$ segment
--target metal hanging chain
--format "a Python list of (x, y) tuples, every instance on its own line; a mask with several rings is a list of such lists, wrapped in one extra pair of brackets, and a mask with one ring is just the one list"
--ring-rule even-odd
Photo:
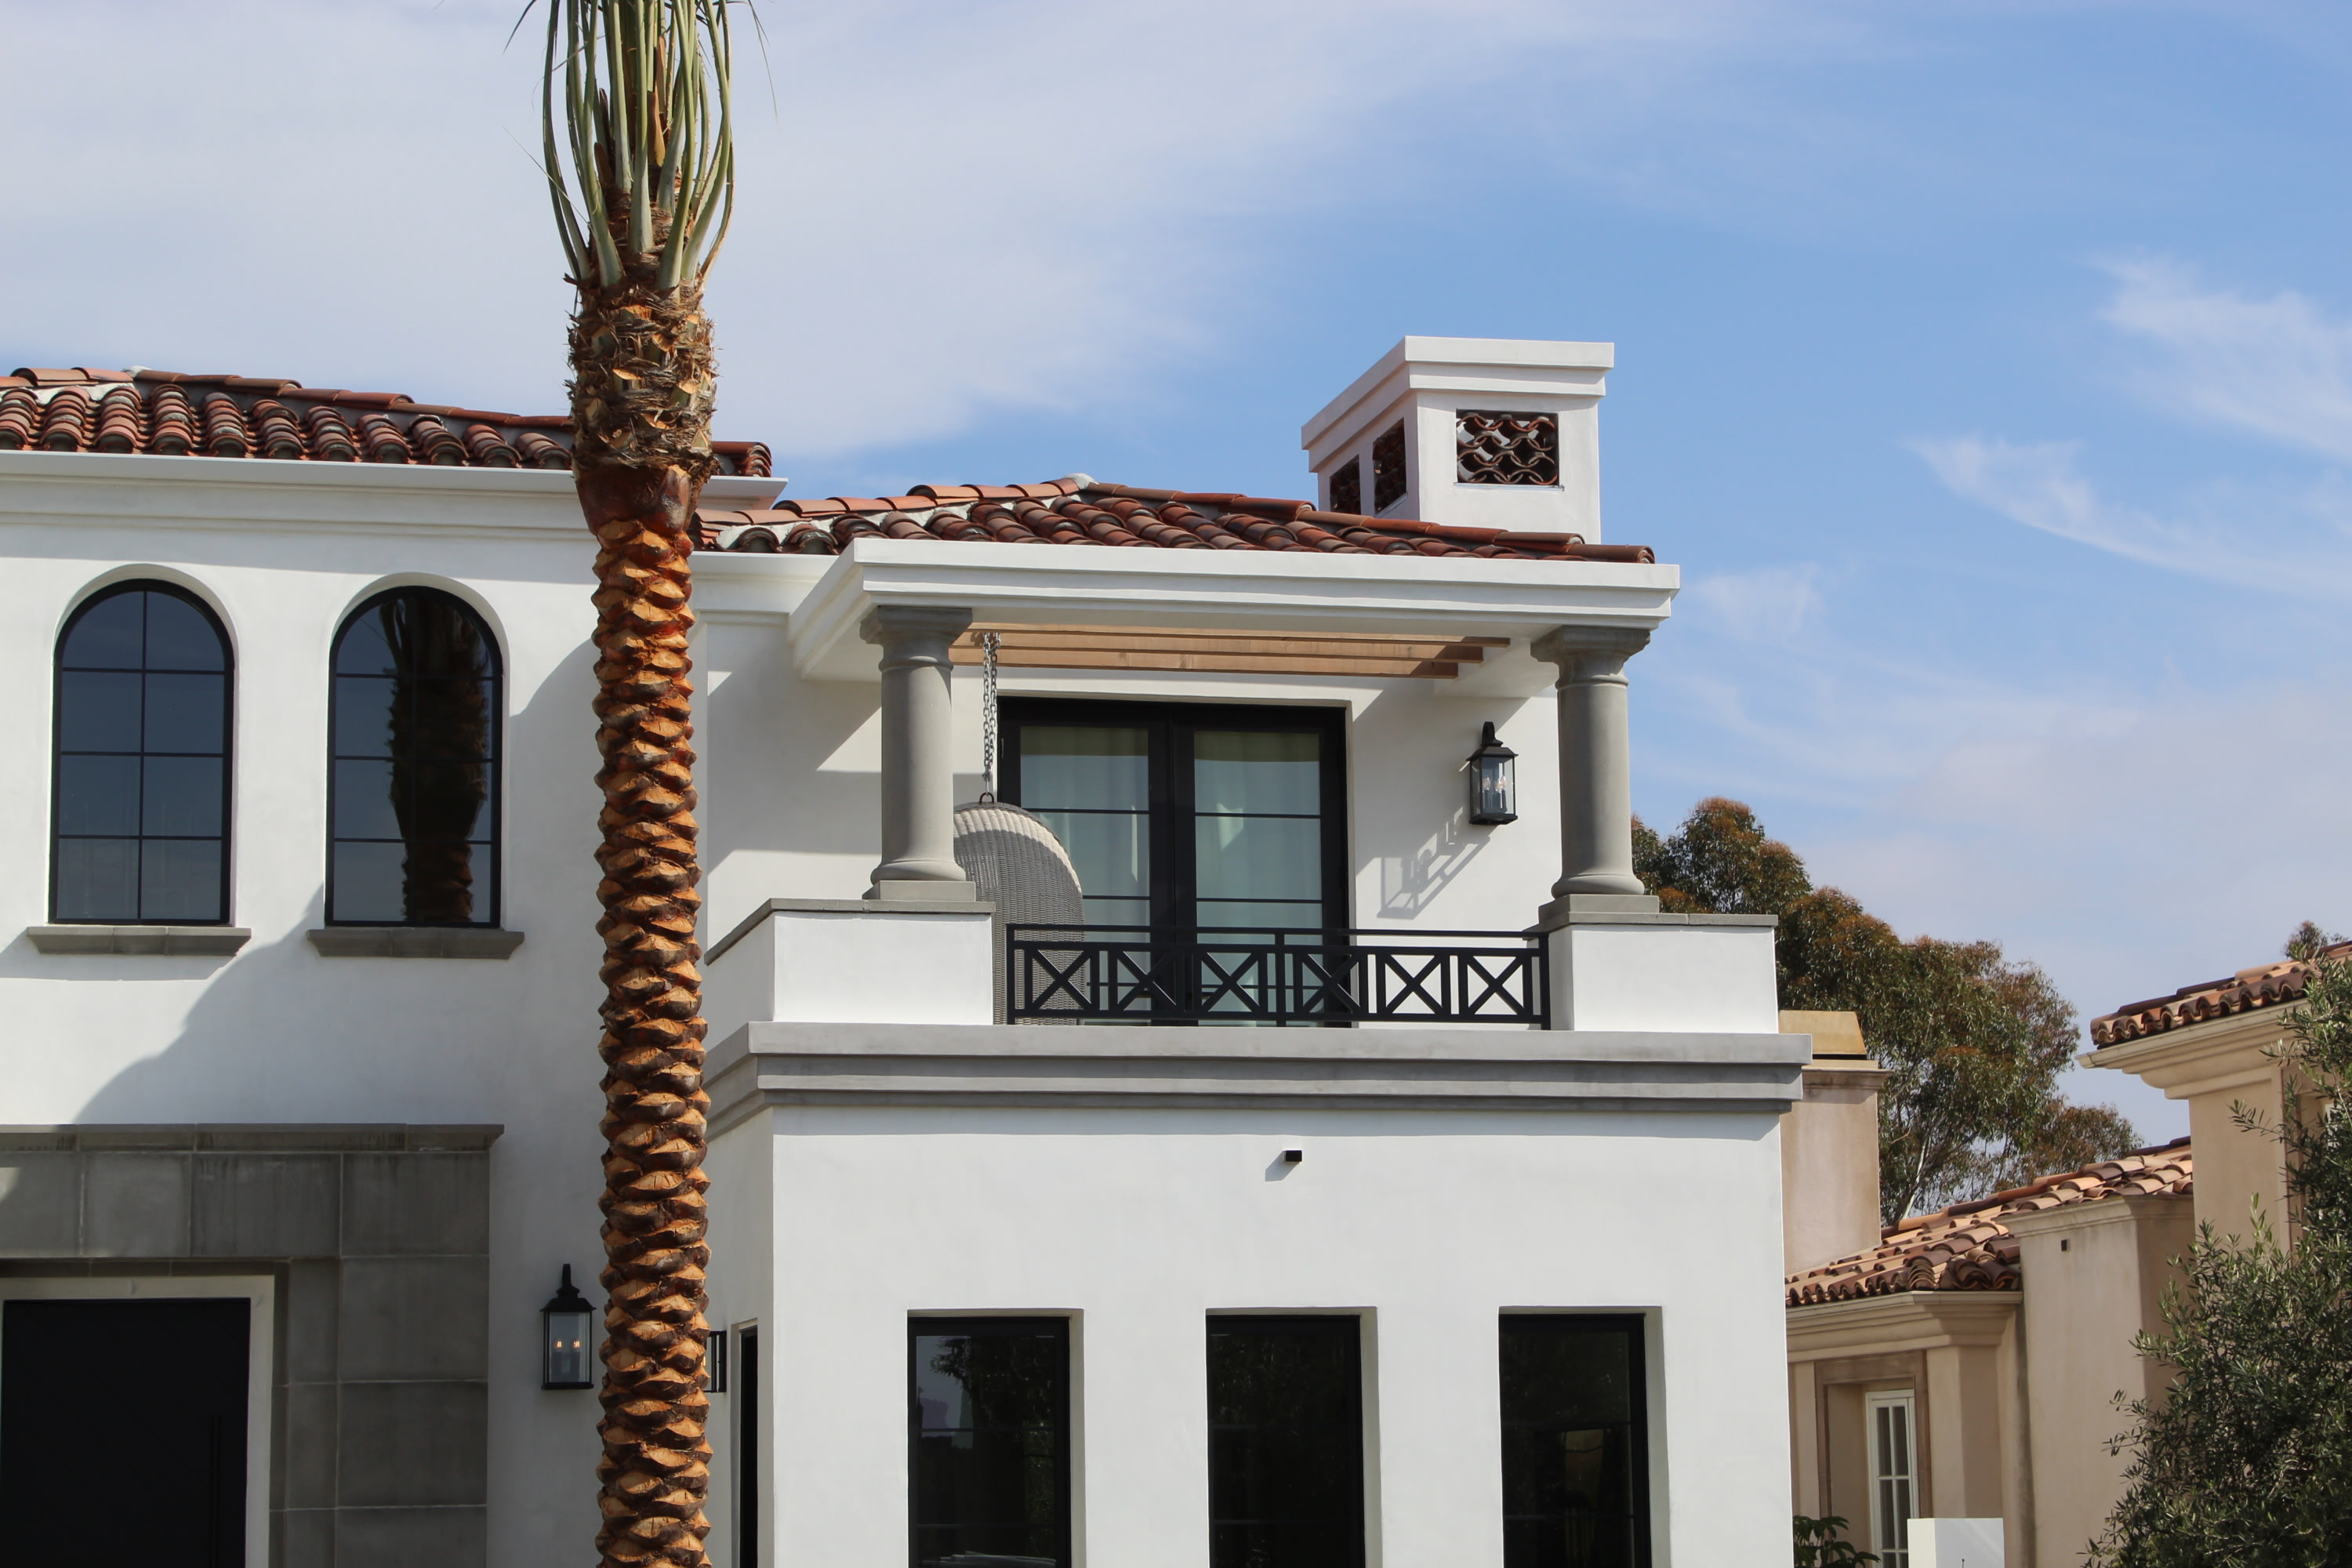
[(982, 789), (980, 803), (992, 805), (996, 800), (998, 735), (998, 652), (1002, 638), (997, 632), (984, 632), (981, 639), (983, 651), (982, 705), (983, 755)]

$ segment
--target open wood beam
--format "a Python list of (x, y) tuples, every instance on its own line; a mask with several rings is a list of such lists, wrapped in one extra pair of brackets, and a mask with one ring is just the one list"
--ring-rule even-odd
[(982, 637), (993, 631), (999, 637), (998, 661), (1001, 667), (1158, 670), (1452, 679), (1464, 665), (1482, 662), (1485, 648), (1507, 646), (1508, 639), (1496, 637), (1426, 637), (1303, 634), (1237, 634), (1227, 631), (980, 624), (958, 638), (950, 652), (954, 664), (975, 665), (982, 661)]

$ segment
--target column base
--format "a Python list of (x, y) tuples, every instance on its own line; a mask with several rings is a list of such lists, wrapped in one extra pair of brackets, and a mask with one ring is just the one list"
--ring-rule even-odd
[(927, 879), (892, 879), (877, 881), (864, 896), (865, 900), (882, 902), (968, 903), (978, 900), (977, 885), (969, 880)]
[(1535, 925), (1536, 930), (1549, 931), (1565, 924), (1570, 915), (1580, 913), (1656, 914), (1660, 908), (1659, 900), (1654, 895), (1641, 894), (1578, 892), (1555, 898), (1540, 907)]

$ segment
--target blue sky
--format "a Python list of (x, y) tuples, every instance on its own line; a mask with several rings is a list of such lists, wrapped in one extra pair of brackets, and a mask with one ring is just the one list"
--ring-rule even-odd
[[(1403, 332), (1612, 340), (1620, 355), (1602, 423), (1606, 526), (1685, 567), (1675, 626), (1634, 664), (1639, 805), (1662, 823), (1711, 792), (1746, 798), (1814, 868), (1910, 932), (1996, 939), (2048, 968), (2085, 1015), (2266, 959), (2298, 919), (2352, 928), (2339, 786), (2352, 758), (2344, 705), (2352, 594), (2352, 13), (2327, 5), (1495, 0), (1019, 0), (820, 7), (766, 3), (772, 78), (746, 83), (744, 215), (713, 290), (726, 373), (721, 434), (769, 440), (799, 494), (891, 493), (909, 483), (1093, 474), (1135, 483), (1307, 494), (1297, 425)], [(502, 50), (511, 0), (7, 1), (9, 362), (224, 369), (532, 411), (560, 406), (562, 287), (525, 144), (535, 140), (529, 47)], [(2153, 1138), (2186, 1130), (2179, 1108), (2097, 1073), (2075, 1091), (2124, 1105)]]

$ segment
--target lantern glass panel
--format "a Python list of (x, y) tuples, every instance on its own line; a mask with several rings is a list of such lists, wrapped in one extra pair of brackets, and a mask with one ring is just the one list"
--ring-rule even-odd
[(1476, 795), (1474, 815), (1481, 820), (1488, 822), (1507, 822), (1515, 817), (1515, 759), (1506, 756), (1485, 755), (1479, 758), (1475, 774)]
[(551, 1388), (572, 1388), (592, 1386), (590, 1373), (592, 1313), (585, 1310), (549, 1310), (542, 1315), (546, 1331), (544, 1386)]

